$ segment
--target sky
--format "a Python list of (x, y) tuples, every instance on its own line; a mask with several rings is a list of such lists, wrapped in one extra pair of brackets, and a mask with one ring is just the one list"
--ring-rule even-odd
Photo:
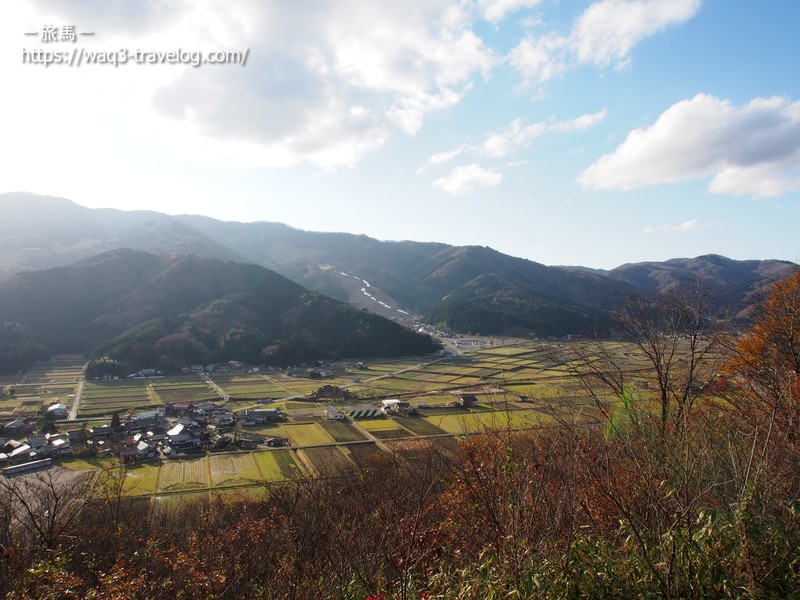
[(304, 0), (296, 2), (253, 0), (3, 0), (0, 4), (0, 192), (25, 191), (67, 198), (84, 206), (206, 215), (226, 221), (279, 221), (301, 229), (365, 234), (383, 240), (411, 240), (485, 246), (545, 264), (612, 268), (620, 264), (717, 253), (736, 259), (800, 259), (800, 35), (800, 3), (795, 0)]

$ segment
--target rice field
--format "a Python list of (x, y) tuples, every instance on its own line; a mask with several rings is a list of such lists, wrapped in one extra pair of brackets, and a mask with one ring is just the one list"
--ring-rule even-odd
[(321, 475), (337, 472), (343, 468), (352, 467), (354, 463), (349, 460), (346, 454), (339, 449), (338, 446), (333, 448), (307, 448), (298, 450), (298, 453), (302, 453), (307, 461), (311, 464), (316, 472)]
[(160, 470), (158, 491), (163, 492), (167, 491), (188, 490), (209, 487), (209, 469), (206, 457), (190, 459), (175, 459), (164, 462)]
[(350, 424), (345, 422), (331, 421), (320, 423), (320, 427), (337, 442), (350, 442), (361, 441), (366, 439), (363, 434), (356, 429)]
[(310, 423), (312, 424), (291, 424), (287, 425), (283, 428), (290, 440), (293, 446), (322, 445), (332, 445), (335, 440), (318, 424)]
[(158, 481), (161, 468), (159, 463), (144, 463), (128, 467), (124, 487), (126, 495), (137, 496), (154, 494), (158, 489)]
[(201, 402), (207, 400), (215, 401), (220, 398), (219, 393), (214, 389), (203, 379), (198, 376), (191, 376), (184, 378), (173, 378), (155, 381), (151, 382), (152, 390), (162, 403), (191, 402)]
[(242, 454), (223, 454), (209, 455), (208, 460), (212, 486), (217, 487), (258, 482), (263, 478), (259, 467), (251, 453)]
[(122, 380), (118, 381), (98, 382), (85, 382), (83, 389), (79, 416), (101, 415), (159, 405), (160, 401), (149, 391), (146, 380)]
[[(234, 398), (228, 405), (235, 410), (253, 406), (258, 398), (278, 399), (267, 406), (283, 408), (290, 421), (256, 426), (241, 426), (242, 430), (272, 437), (286, 437), (294, 448), (215, 454), (194, 458), (150, 462), (129, 467), (126, 484), (129, 495), (164, 497), (252, 486), (256, 490), (261, 482), (277, 482), (354, 465), (362, 465), (384, 449), (397, 450), (423, 461), (432, 444), (440, 450), (455, 452), (460, 437), (492, 428), (523, 430), (552, 425), (562, 418), (587, 422), (595, 417), (596, 408), (564, 365), (555, 364), (547, 344), (534, 343), (499, 347), (476, 347), (476, 353), (463, 357), (453, 357), (424, 364), (418, 360), (377, 362), (364, 371), (351, 371), (345, 376), (320, 380), (288, 377), (282, 374), (239, 374), (211, 375), (213, 381)], [(106, 415), (119, 410), (134, 410), (163, 403), (218, 398), (218, 393), (199, 375), (152, 380), (94, 381), (84, 383), (81, 415)], [(320, 418), (329, 401), (322, 399), (300, 400), (327, 384), (345, 386), (355, 397), (351, 404), (396, 397), (408, 402), (418, 410), (418, 416), (399, 416), (358, 420), (357, 424)], [(20, 397), (0, 401), (0, 414), (27, 411), (34, 413), (50, 401), (53, 392), (73, 392), (81, 368), (72, 367), (45, 367), (30, 376)], [(643, 362), (624, 345), (608, 345), (628, 369), (633, 381)], [(452, 403), (464, 393), (477, 396), (479, 404), (469, 409), (455, 408)], [(107, 465), (94, 461), (72, 460), (61, 461), (70, 469), (91, 469)], [(364, 429), (381, 443), (368, 441)], [(519, 402), (519, 396), (528, 396), (533, 402)]]

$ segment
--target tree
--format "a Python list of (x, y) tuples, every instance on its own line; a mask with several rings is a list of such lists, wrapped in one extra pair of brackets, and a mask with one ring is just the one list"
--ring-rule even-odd
[(599, 342), (593, 345), (582, 342), (571, 346), (568, 356), (556, 359), (569, 367), (582, 383), (585, 391), (594, 399), (604, 417), (610, 420), (612, 416), (604, 400), (609, 393), (630, 408), (634, 379), (644, 377), (657, 402), (662, 435), (670, 422), (681, 428), (698, 398), (703, 394), (716, 373), (716, 361), (712, 359), (722, 342), (709, 317), (711, 303), (707, 290), (698, 281), (691, 281), (682, 287), (668, 292), (651, 295), (637, 294), (626, 298), (612, 314), (613, 327), (619, 338), (632, 344), (637, 354), (644, 358), (648, 368), (644, 372), (632, 373), (628, 362)]
[(56, 468), (49, 469), (25, 476), (0, 478), (0, 498), (14, 507), (9, 515), (9, 526), (19, 547), (26, 548), (35, 555), (40, 554), (44, 551), (52, 551), (63, 538), (71, 533), (78, 516), (85, 506), (94, 500), (96, 488), (93, 474), (79, 474)]
[(58, 430), (56, 423), (55, 418), (52, 411), (45, 411), (44, 417), (42, 426), (41, 433), (48, 434), (48, 433), (52, 434), (57, 432)]
[(775, 488), (784, 490), (790, 496), (800, 494), (800, 478), (797, 474), (797, 462), (800, 455), (800, 328), (800, 267), (787, 277), (775, 282), (765, 291), (758, 293), (752, 326), (732, 341), (733, 357), (728, 366), (738, 385), (730, 395), (731, 402), (738, 410), (737, 424), (739, 428), (753, 438), (752, 448), (745, 462), (744, 488), (756, 481), (765, 489)]
[(800, 397), (800, 386), (797, 381), (800, 370), (800, 267), (789, 276), (772, 284), (765, 292), (759, 293), (752, 326), (733, 342), (735, 357), (732, 363), (732, 371), (751, 386), (768, 404), (779, 404), (786, 400), (797, 401)]

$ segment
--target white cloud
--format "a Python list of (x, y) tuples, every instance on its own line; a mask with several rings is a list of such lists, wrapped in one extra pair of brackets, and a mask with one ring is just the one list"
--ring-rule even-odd
[(642, 40), (659, 32), (671, 25), (682, 23), (694, 16), (700, 6), (700, 0), (602, 0), (591, 5), (579, 18), (573, 29), (569, 43), (579, 62), (585, 63), (589, 62), (605, 66), (615, 62), (623, 64), (629, 60), (629, 55), (634, 46)]
[(676, 103), (663, 113), (652, 126), (631, 131), (625, 140), (613, 153), (603, 156), (580, 175), (579, 182), (584, 188), (629, 190), (651, 185), (711, 177), (709, 192), (762, 197), (775, 197), (800, 189), (800, 104), (781, 97), (757, 98), (740, 107), (710, 95), (700, 94), (691, 99)]
[(477, 189), (497, 187), (502, 181), (503, 175), (500, 173), (486, 169), (475, 163), (459, 167), (453, 170), (450, 175), (439, 179), (434, 182), (434, 186), (454, 195), (460, 195), (469, 193)]
[(503, 20), (508, 14), (524, 8), (531, 8), (536, 6), (541, 3), (541, 0), (478, 0), (477, 4), (482, 13), (483, 18), (491, 23), (496, 24)]
[(710, 224), (705, 224), (695, 220), (690, 220), (677, 225), (667, 224), (656, 226), (647, 226), (643, 228), (643, 232), (650, 234), (676, 234), (689, 233), (703, 230), (711, 226)]
[[(607, 115), (607, 109), (593, 113), (588, 113), (567, 121), (541, 121), (526, 125), (524, 119), (515, 119), (504, 129), (497, 131), (490, 131), (485, 134), (483, 142), (476, 144), (465, 143), (451, 150), (432, 155), (424, 165), (417, 170), (418, 175), (426, 175), (430, 167), (447, 163), (462, 155), (469, 155), (474, 157), (496, 159), (508, 157), (529, 146), (533, 140), (550, 133), (565, 133), (577, 131), (585, 131), (603, 121)], [(449, 176), (435, 181), (433, 185), (451, 192), (450, 188), (459, 189), (461, 180), (479, 174), (482, 178), (487, 172), (474, 163), (455, 171)], [(507, 161), (505, 168), (516, 168), (527, 163), (527, 161)], [(492, 185), (499, 185), (501, 179), (492, 179)], [(488, 172), (496, 175), (501, 175), (495, 172)]]
[(464, 150), (464, 146), (460, 146), (452, 150), (435, 154), (429, 159), (428, 164), (433, 165), (443, 164), (452, 160), (460, 154)]
[(567, 38), (554, 34), (548, 34), (540, 37), (529, 36), (522, 40), (508, 55), (509, 62), (523, 77), (526, 83), (541, 84), (563, 74), (568, 67), (567, 44)]
[(607, 117), (607, 109), (594, 113), (588, 113), (571, 120), (564, 121), (538, 122), (525, 126), (523, 119), (516, 119), (507, 127), (501, 131), (487, 133), (484, 141), (480, 148), (481, 154), (492, 157), (503, 157), (521, 148), (527, 147), (533, 140), (549, 133), (566, 133), (576, 131), (584, 131), (602, 122)]
[[(431, 115), (460, 103), (476, 77), (487, 77), (498, 59), (473, 30), (475, 10), (471, 5), (445, 0), (411, 0), (401, 3), (384, 0), (368, 3), (352, 0), (319, 0), (299, 4), (246, 0), (230, 3), (148, 0), (80, 1), (33, 0), (29, 3), (10, 0), (3, 6), (7, 29), (1, 52), (16, 64), (3, 73), (8, 89), (27, 89), (30, 96), (52, 94), (55, 85), (62, 99), (72, 97), (103, 98), (103, 110), (117, 129), (130, 127), (137, 137), (182, 158), (189, 157), (206, 165), (238, 167), (281, 166), (307, 162), (327, 168), (355, 165), (365, 154), (382, 146), (393, 133), (416, 134)], [(91, 42), (95, 49), (139, 48), (145, 50), (250, 50), (246, 67), (229, 65), (200, 67), (124, 65), (116, 69), (85, 66), (79, 69), (31, 67), (19, 65), (20, 32), (46, 23), (75, 24), (79, 30), (97, 32)], [(78, 123), (99, 122), (94, 102), (64, 102), (53, 110), (54, 118)], [(101, 135), (93, 140), (95, 149), (111, 142), (101, 142), (107, 123), (96, 125)], [(88, 147), (74, 155), (90, 155), (97, 151)]]
[(570, 68), (580, 64), (592, 63), (604, 67), (613, 65), (624, 66), (630, 61), (630, 53), (639, 42), (673, 25), (682, 23), (693, 17), (700, 7), (700, 0), (599, 0), (588, 7), (578, 18), (567, 35), (550, 32), (539, 35), (530, 34), (509, 53), (508, 60), (522, 75), (527, 84), (541, 84), (561, 75)]

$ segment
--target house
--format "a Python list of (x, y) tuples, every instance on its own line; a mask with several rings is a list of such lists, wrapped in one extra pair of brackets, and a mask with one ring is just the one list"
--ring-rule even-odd
[(47, 438), (46, 434), (35, 434), (28, 437), (27, 443), (34, 449), (40, 448), (47, 445)]
[(130, 438), (125, 444), (120, 453), (120, 458), (123, 463), (130, 463), (157, 457), (157, 449), (153, 446), (142, 440), (136, 441)]
[(235, 418), (232, 412), (228, 411), (219, 411), (213, 414), (212, 418), (218, 427), (226, 427), (231, 426), (235, 423)]
[(26, 419), (19, 418), (10, 422), (5, 425), (4, 432), (12, 435), (25, 432), (29, 432), (33, 431), (33, 422)]
[(327, 407), (324, 409), (325, 417), (330, 420), (346, 420), (346, 415), (335, 407)]
[(258, 446), (258, 442), (254, 440), (244, 438), (240, 438), (237, 442), (238, 446), (243, 450), (253, 450)]
[(476, 405), (478, 401), (475, 395), (463, 395), (458, 398), (455, 402), (455, 406), (466, 408)]
[(149, 442), (154, 444), (157, 443), (162, 442), (168, 439), (165, 429), (162, 427), (158, 427), (153, 429), (146, 432), (146, 437)]
[(7, 453), (8, 458), (8, 462), (14, 463), (25, 462), (34, 458), (36, 453), (33, 450), (28, 444), (21, 444), (12, 451)]
[(210, 414), (219, 409), (217, 405), (209, 401), (206, 401), (202, 403), (195, 406), (196, 411), (205, 414)]
[(94, 441), (102, 440), (106, 440), (111, 438), (114, 432), (113, 428), (109, 425), (102, 425), (104, 426), (95, 427), (91, 429), (91, 436)]
[(62, 420), (67, 418), (68, 414), (68, 408), (66, 404), (60, 403), (54, 403), (47, 408), (47, 413), (57, 420)]
[(80, 429), (71, 430), (66, 432), (70, 443), (81, 444), (86, 441), (86, 430), (82, 428)]
[(382, 401), (382, 411), (386, 414), (394, 413), (395, 414), (409, 414), (413, 410), (408, 402), (397, 399), (386, 399)]
[(289, 445), (288, 439), (281, 437), (269, 437), (264, 440), (264, 444), (269, 447), (280, 447)]
[(127, 432), (140, 431), (146, 431), (156, 426), (160, 425), (163, 419), (163, 415), (161, 411), (157, 410), (153, 410), (149, 411), (143, 411), (135, 414), (125, 420), (123, 424)]
[(182, 434), (186, 428), (184, 424), (179, 422), (166, 432), (166, 435), (170, 438), (177, 436)]
[(49, 456), (63, 456), (72, 454), (72, 450), (69, 435), (61, 433), (62, 434), (47, 434), (47, 445), (44, 449), (44, 453)]
[(280, 408), (264, 408), (260, 409), (245, 410), (245, 425), (256, 424), (260, 424), (279, 421), (284, 417)]

